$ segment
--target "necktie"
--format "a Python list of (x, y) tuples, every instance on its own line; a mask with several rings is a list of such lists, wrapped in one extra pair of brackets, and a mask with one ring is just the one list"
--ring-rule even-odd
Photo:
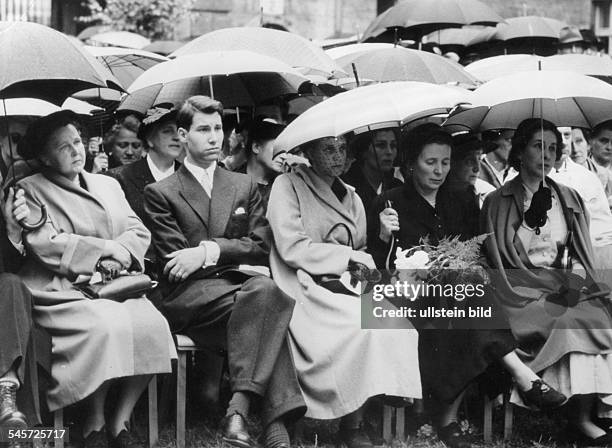
[(204, 170), (202, 177), (202, 185), (208, 196), (211, 197), (212, 185), (212, 183), (209, 175), (207, 170)]

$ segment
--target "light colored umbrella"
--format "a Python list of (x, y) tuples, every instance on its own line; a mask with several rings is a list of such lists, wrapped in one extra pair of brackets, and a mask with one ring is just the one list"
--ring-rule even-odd
[(404, 0), (377, 16), (364, 32), (363, 41), (378, 37), (388, 30), (399, 29), (405, 32), (415, 32), (422, 36), (431, 33), (435, 30), (472, 24), (491, 25), (503, 22), (503, 18), (487, 5), (477, 0)]
[(74, 45), (65, 35), (48, 27), (30, 22), (0, 22), (0, 58), (3, 62), (5, 69), (0, 71), (0, 98), (13, 98), (32, 97), (46, 100), (58, 105), (62, 104), (66, 98), (83, 89), (95, 87), (109, 87), (121, 90), (120, 82), (92, 56), (83, 49)]
[(493, 27), (479, 28), (464, 27), (462, 28), (448, 28), (435, 31), (427, 35), (423, 38), (423, 42), (429, 43), (430, 42), (436, 43), (442, 47), (447, 46), (467, 47), (468, 45), (473, 44), (485, 33), (494, 29)]
[(203, 35), (186, 44), (174, 52), (170, 56), (175, 57), (198, 53), (243, 50), (265, 55), (277, 59), (294, 68), (304, 68), (308, 69), (307, 73), (319, 72), (329, 76), (335, 75), (342, 76), (347, 76), (331, 58), (319, 46), (296, 34), (267, 28), (243, 27), (236, 27), (217, 30)]
[(274, 144), (274, 153), (289, 152), (306, 143), (322, 137), (337, 137), (352, 132), (359, 133), (382, 128), (397, 127), (416, 119), (441, 113), (446, 113), (457, 104), (469, 101), (471, 92), (460, 88), (417, 82), (390, 82), (358, 88), (332, 97), (310, 108), (297, 118), (279, 135)]
[(395, 45), (390, 43), (354, 43), (356, 44), (351, 44), (337, 47), (326, 50), (325, 51), (332, 59), (337, 60), (342, 57), (357, 53), (364, 51), (394, 48)]
[(113, 29), (111, 25), (94, 25), (86, 28), (80, 32), (77, 36), (78, 40), (85, 41), (91, 37), (104, 32), (112, 31)]
[(87, 46), (84, 48), (88, 51), (107, 67), (122, 84), (125, 88), (129, 87), (133, 81), (145, 71), (157, 64), (169, 60), (166, 57), (146, 51), (133, 49), (114, 47), (103, 47)]
[[(538, 70), (538, 60), (542, 59), (541, 57), (525, 54), (510, 54), (508, 55), (502, 55), (481, 59), (465, 66), (465, 70), (477, 78), (485, 82), (506, 75), (523, 71)], [(523, 67), (520, 71), (517, 67)]]
[(474, 86), (479, 82), (476, 78), (464, 70), (462, 66), (446, 58), (432, 53), (399, 47), (394, 48), (369, 50), (347, 55), (337, 60), (340, 66), (351, 73), (354, 63), (358, 76), (382, 82), (393, 81), (419, 81), (440, 84), (453, 83)]
[(138, 34), (126, 31), (106, 31), (89, 37), (86, 42), (93, 44), (136, 49), (141, 49), (152, 42), (147, 38)]
[(46, 101), (34, 98), (11, 98), (0, 102), (0, 115), (5, 116), (34, 116), (41, 117), (59, 111), (63, 109), (70, 110), (82, 115), (89, 115), (94, 111), (101, 109), (88, 103), (72, 98), (68, 98), (61, 107)]
[(150, 44), (146, 46), (141, 50), (143, 50), (162, 55), (167, 56), (180, 48), (185, 45), (185, 42), (180, 41), (168, 40), (161, 40), (159, 41), (154, 41)]
[(531, 55), (508, 55), (498, 56), (477, 61), (465, 67), (467, 71), (483, 81), (488, 81), (503, 76), (521, 72), (539, 70), (552, 71), (568, 71), (596, 77), (610, 82), (612, 78), (612, 59), (607, 55), (602, 56), (582, 54), (561, 54), (547, 57)]
[(516, 129), (520, 122), (528, 118), (543, 118), (559, 126), (566, 126), (590, 128), (610, 118), (612, 107), (612, 86), (598, 79), (571, 72), (559, 71), (534, 71), (518, 73), (497, 78), (482, 85), (473, 92), (470, 107), (458, 107), (449, 117), (445, 124), (451, 131), (468, 130), (481, 131), (491, 129)]
[(191, 54), (158, 64), (145, 72), (131, 84), (128, 90), (129, 94), (124, 100), (119, 108), (133, 110), (143, 113), (156, 104), (167, 102), (177, 104), (193, 95), (200, 94), (209, 95), (222, 102), (226, 107), (247, 106), (254, 106), (265, 100), (282, 95), (296, 93), (299, 86), (308, 80), (298, 72), (284, 63), (273, 58), (247, 51), (222, 51), (203, 54)]

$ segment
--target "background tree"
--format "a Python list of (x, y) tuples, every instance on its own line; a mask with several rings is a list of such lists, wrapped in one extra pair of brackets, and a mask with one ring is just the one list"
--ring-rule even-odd
[(147, 37), (152, 40), (174, 40), (174, 29), (181, 19), (189, 13), (193, 0), (84, 0), (83, 5), (90, 14), (76, 19), (80, 22), (90, 25), (111, 25), (113, 29), (134, 32)]

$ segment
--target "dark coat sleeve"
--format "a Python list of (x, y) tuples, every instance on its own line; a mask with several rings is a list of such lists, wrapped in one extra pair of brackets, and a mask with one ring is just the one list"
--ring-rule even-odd
[(385, 263), (389, 249), (390, 242), (386, 243), (379, 238), (380, 228), (380, 224), (379, 215), (381, 211), (385, 209), (385, 204), (386, 198), (384, 194), (377, 197), (372, 201), (367, 218), (367, 252), (371, 254), (377, 267), (380, 269), (386, 268)]

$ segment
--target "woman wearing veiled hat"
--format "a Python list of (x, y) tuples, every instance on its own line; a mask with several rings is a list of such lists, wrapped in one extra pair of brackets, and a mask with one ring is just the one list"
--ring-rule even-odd
[[(170, 372), (175, 349), (166, 320), (144, 296), (128, 299), (122, 302), (103, 299), (91, 300), (75, 288), (75, 284), (92, 279), (102, 259), (111, 259), (125, 270), (142, 271), (144, 254), (150, 243), (150, 234), (129, 206), (118, 183), (108, 176), (84, 172), (85, 152), (76, 115), (69, 111), (61, 111), (42, 118), (31, 125), (20, 149), (24, 158), (37, 158), (41, 164), (42, 171), (19, 182), (34, 217), (40, 216), (42, 204), (46, 206), (48, 218), (42, 227), (24, 234), (26, 253), (25, 263), (19, 274), (33, 294), (35, 321), (50, 333), (53, 341), (52, 377), (55, 381), (47, 394), (48, 409), (53, 411), (86, 399), (87, 409), (82, 423), (85, 446), (106, 446), (110, 441), (118, 446), (140, 446), (126, 425), (135, 404), (153, 374)], [(116, 383), (121, 389), (116, 408), (107, 422), (104, 411), (106, 394), (111, 383)]]

